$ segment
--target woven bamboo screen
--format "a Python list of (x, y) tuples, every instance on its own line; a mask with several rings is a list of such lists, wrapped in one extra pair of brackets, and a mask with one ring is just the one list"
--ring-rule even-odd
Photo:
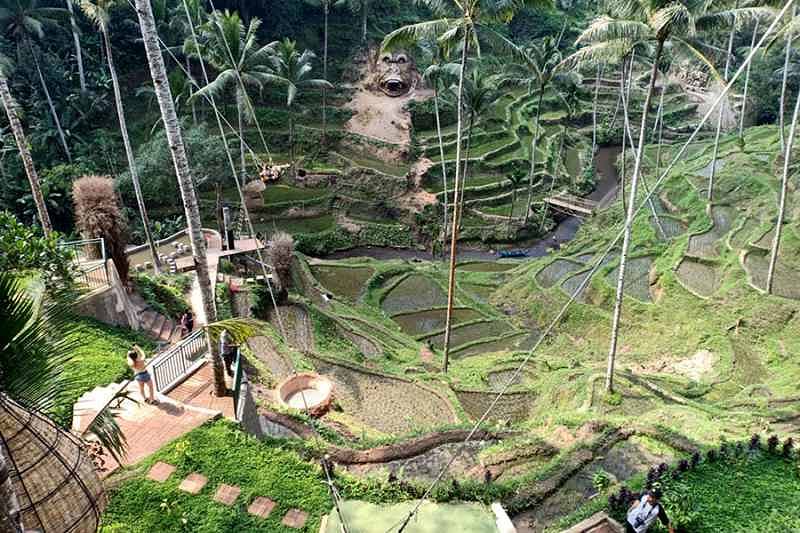
[(27, 530), (32, 529), (47, 533), (73, 533), (96, 532), (101, 514), (107, 502), (103, 486), (96, 473), (94, 465), (79, 439), (58, 427), (47, 416), (27, 410), (6, 396), (0, 393), (0, 446), (10, 469), (10, 477), (18, 501), (23, 527)]

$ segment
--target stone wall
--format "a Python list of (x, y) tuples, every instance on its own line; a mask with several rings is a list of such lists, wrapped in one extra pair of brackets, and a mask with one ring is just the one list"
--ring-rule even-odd
[(97, 289), (81, 297), (75, 305), (76, 312), (80, 315), (94, 318), (106, 324), (140, 330), (140, 325), (138, 313), (120, 280), (113, 262), (108, 260), (107, 265), (110, 283), (108, 287)]

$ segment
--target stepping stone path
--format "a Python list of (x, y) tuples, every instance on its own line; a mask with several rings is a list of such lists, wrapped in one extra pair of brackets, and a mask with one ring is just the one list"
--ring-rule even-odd
[(256, 497), (247, 509), (248, 513), (263, 518), (267, 518), (271, 513), (276, 504), (276, 502), (264, 497)]
[(218, 488), (213, 499), (217, 502), (229, 506), (233, 505), (234, 502), (241, 492), (240, 487), (229, 485), (223, 483)]
[[(232, 506), (241, 493), (241, 488), (237, 486), (223, 483), (218, 486), (212, 500), (227, 506)], [(246, 510), (249, 514), (265, 519), (269, 516), (278, 503), (266, 497), (258, 496), (250, 504)], [(188, 475), (179, 485), (179, 489), (191, 494), (198, 494), (208, 482), (208, 478), (199, 473), (195, 472)], [(162, 483), (166, 481), (177, 468), (173, 465), (159, 461), (152, 466), (147, 474), (147, 478), (156, 482)], [(301, 529), (305, 526), (309, 516), (307, 512), (295, 508), (288, 511), (282, 519), (282, 524), (290, 528)]]
[(166, 481), (175, 470), (176, 468), (172, 465), (159, 461), (153, 465), (148, 473), (147, 478), (157, 482), (162, 482)]
[(191, 494), (198, 494), (207, 483), (208, 479), (204, 476), (198, 473), (192, 473), (187, 476), (180, 484), (178, 488)]
[(292, 509), (287, 512), (282, 521), (282, 524), (286, 526), (291, 528), (300, 529), (304, 526), (306, 522), (308, 517), (308, 513), (298, 509)]

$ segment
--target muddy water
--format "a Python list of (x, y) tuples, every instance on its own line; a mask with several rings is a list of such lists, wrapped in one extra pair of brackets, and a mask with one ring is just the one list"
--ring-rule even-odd
[[(615, 161), (621, 150), (618, 146), (600, 147), (595, 157), (595, 165), (597, 180), (595, 190), (586, 197), (598, 203), (600, 208), (606, 207), (616, 198), (618, 185), (618, 175), (615, 165)], [(528, 258), (536, 258), (546, 256), (552, 248), (559, 248), (573, 239), (582, 223), (579, 217), (568, 216), (560, 220), (555, 229), (546, 235), (535, 240), (510, 246), (510, 248), (527, 250)], [(368, 257), (380, 260), (400, 259), (405, 260), (436, 260), (430, 251), (413, 249), (402, 249), (383, 247), (358, 247), (352, 249), (335, 252), (323, 257), (327, 259), (341, 259), (353, 257)], [(462, 247), (458, 253), (459, 260), (479, 260), (486, 261), (497, 260), (498, 256), (494, 251), (474, 248)]]

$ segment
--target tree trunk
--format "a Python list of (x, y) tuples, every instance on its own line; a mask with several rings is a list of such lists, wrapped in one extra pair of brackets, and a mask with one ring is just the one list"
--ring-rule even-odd
[[(627, 212), (626, 187), (626, 178), (627, 158), (626, 154), (627, 150), (627, 133), (625, 120), (623, 118), (622, 133), (622, 139), (621, 156), (622, 154), (620, 173), (620, 193), (622, 201), (623, 211)], [(626, 73), (625, 60), (622, 61), (620, 75), (620, 96), (619, 101), (623, 106), (626, 105), (625, 100), (625, 82), (627, 74)]]
[[(469, 161), (473, 128), (474, 124), (474, 112), (471, 112), (468, 124), (465, 157), (462, 165), (460, 189), (460, 195), (457, 200), (459, 213), (462, 213), (464, 204), (466, 183), (468, 175)], [(463, 227), (463, 217), (459, 217), (459, 232)]]
[[(785, 125), (784, 123), (785, 105), (788, 81), (788, 75), (791, 53), (793, 39), (793, 35), (790, 31), (786, 38), (785, 56), (784, 61), (779, 109), (779, 126), (781, 153), (785, 155)], [(791, 20), (795, 19), (797, 12), (797, 6), (793, 5), (792, 10)]]
[(464, 32), (457, 98), (457, 131), (456, 164), (454, 183), (454, 202), (450, 254), (448, 288), (448, 298), (445, 333), (443, 348), (444, 352), (443, 367), (443, 372), (447, 374), (449, 363), (449, 356), (453, 306), (455, 298), (455, 281), (457, 246), (459, 219), (458, 200), (461, 153), (463, 112), (463, 91), (469, 45), (469, 30)]
[(187, 77), (189, 97), (190, 105), (191, 105), (192, 121), (193, 126), (197, 126), (197, 116), (196, 103), (193, 97), (194, 90), (193, 89), (193, 79), (191, 75), (191, 61), (188, 55), (185, 58)]
[(629, 252), (633, 222), (636, 209), (636, 199), (638, 180), (640, 174), (647, 128), (647, 120), (651, 101), (658, 75), (658, 65), (663, 49), (664, 42), (659, 39), (654, 57), (649, 85), (643, 108), (640, 133), (631, 184), (623, 237), (622, 249), (620, 255), (619, 273), (617, 283), (612, 323), (611, 339), (608, 357), (605, 387), (607, 392), (613, 392), (613, 382), (615, 361), (618, 342), (620, 319), (624, 294), (625, 273), (627, 264), (627, 256)]
[[(632, 137), (629, 113), (629, 91), (627, 91), (628, 97), (624, 96), (627, 92), (623, 91), (623, 101), (622, 105), (623, 113), (623, 120), (624, 140), (626, 137), (632, 147), (636, 145), (634, 138)], [(667, 235), (664, 229), (654, 203), (650, 196), (647, 201), (655, 223), (657, 230), (664, 239), (666, 239)], [(645, 191), (649, 195), (649, 189), (645, 178), (642, 174), (640, 178)], [(633, 66), (631, 62), (631, 71)]]
[(215, 217), (219, 231), (223, 238), (223, 243), (227, 242), (227, 239), (224, 225), (223, 206), (223, 188), (221, 179), (217, 179), (215, 185)]
[(30, 42), (26, 41), (35, 65), (40, 83), (48, 104), (50, 112), (55, 124), (59, 138), (69, 163), (72, 163), (72, 159), (70, 150), (66, 141), (65, 134), (62, 127), (55, 107), (40, 66), (37, 56)]
[(161, 266), (156, 247), (150, 229), (150, 223), (145, 204), (138, 175), (138, 171), (128, 133), (119, 83), (114, 62), (108, 29), (104, 24), (101, 28), (103, 42), (105, 47), (109, 70), (112, 81), (119, 125), (135, 195), (140, 216), (143, 226), (146, 242), (149, 248), (154, 267), (154, 271), (157, 276)]
[[(708, 184), (707, 197), (707, 211), (710, 216), (713, 197), (714, 188), (716, 177), (716, 171), (723, 117), (723, 102), (720, 102), (714, 142), (712, 153), (712, 161)], [(729, 74), (733, 48), (733, 43), (736, 31), (736, 25), (732, 24), (728, 40), (727, 51), (723, 81), (727, 83)], [(735, 4), (735, 8), (738, 8), (738, 0)]]
[(20, 120), (16, 101), (12, 97), (7, 81), (4, 76), (0, 76), (0, 95), (19, 151), (30, 185), (33, 199), (44, 235), (48, 236), (52, 230), (52, 226), (40, 185), (38, 175), (31, 156), (29, 144)]
[(533, 188), (533, 181), (535, 173), (536, 155), (538, 140), (540, 133), (540, 121), (543, 98), (545, 89), (545, 85), (541, 84), (539, 88), (539, 92), (537, 108), (535, 118), (535, 124), (531, 144), (530, 167), (528, 179), (528, 195), (526, 207), (526, 212), (523, 224), (527, 225), (532, 204)]
[(794, 110), (785, 152), (777, 221), (771, 251), (766, 285), (766, 289), (769, 294), (773, 293), (774, 276), (779, 250), (786, 207), (786, 200), (790, 170), (790, 166), (793, 146), (795, 138), (797, 124), (800, 113), (800, 91), (798, 95)]
[[(746, 69), (743, 93), (742, 108), (740, 113), (739, 132), (740, 141), (743, 138), (744, 123), (745, 121), (750, 77), (752, 62), (748, 62)], [(751, 51), (756, 45), (757, 37), (759, 26), (759, 20), (757, 19), (754, 26), (751, 43)]]
[[(323, 79), (328, 80), (328, 72), (327, 68), (328, 58), (329, 19), (329, 4), (330, 0), (323, 0), (324, 20), (324, 33), (323, 56)], [(326, 144), (327, 136), (327, 90), (324, 86), (322, 89), (322, 108), (323, 130), (323, 136), (322, 140), (324, 145)]]
[(75, 48), (76, 59), (79, 76), (80, 89), (82, 94), (86, 92), (87, 87), (82, 55), (82, 49), (79, 36), (79, 31), (76, 20), (74, 15), (73, 0), (66, 0), (67, 8), (69, 12), (70, 24), (73, 39)]
[(2, 447), (0, 447), (0, 532), (5, 533), (22, 533), (24, 529), (20, 519), (20, 512), (19, 505), (11, 479), (10, 467), (6, 458)]
[[(216, 321), (216, 313), (213, 288), (211, 283), (206, 252), (206, 244), (202, 230), (200, 215), (196, 192), (187, 157), (179, 121), (176, 113), (164, 63), (159, 44), (155, 22), (149, 0), (135, 0), (141, 31), (151, 73), (164, 124), (167, 139), (172, 155), (189, 230), (189, 234), (203, 308), (207, 324)], [(218, 396), (226, 395), (227, 389), (224, 378), (224, 371), (217, 343), (207, 339), (214, 374), (215, 392)]]
[(290, 155), (290, 159), (293, 169), (295, 165), (295, 157), (294, 134), (294, 124), (293, 115), (291, 110), (289, 110), (289, 133)]
[(243, 103), (241, 99), (237, 103), (237, 115), (239, 135), (240, 155), (240, 168), (241, 184), (247, 184), (246, 161), (245, 150), (244, 129), (243, 131), (244, 122), (242, 108)]
[(599, 83), (603, 73), (603, 65), (598, 62), (597, 69), (595, 88), (593, 99), (592, 119), (593, 123), (592, 136), (592, 157), (596, 152), (598, 143), (597, 138), (597, 130), (598, 126), (597, 115), (597, 110), (599, 95)]
[(659, 115), (658, 122), (657, 143), (656, 166), (656, 175), (657, 179), (660, 177), (663, 140), (663, 131), (664, 121), (663, 108), (666, 86), (662, 85), (659, 106)]
[(435, 79), (433, 85), (435, 116), (441, 163), (443, 186), (443, 193), (444, 197), (443, 204), (443, 220), (442, 243), (442, 257), (446, 248), (446, 240), (448, 232), (448, 199), (446, 162), (445, 159), (438, 101), (438, 84)]
[(367, 43), (367, 24), (369, 5), (369, 0), (362, 0), (361, 18), (362, 34), (361, 39), (362, 43)]

